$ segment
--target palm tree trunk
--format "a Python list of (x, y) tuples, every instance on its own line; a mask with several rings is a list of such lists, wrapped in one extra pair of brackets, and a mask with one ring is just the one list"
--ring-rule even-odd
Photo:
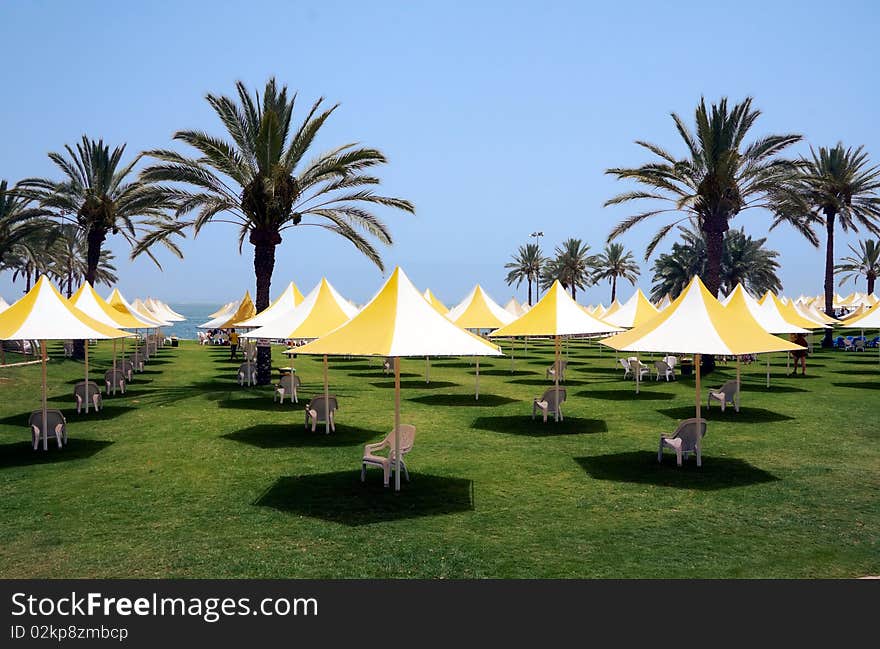
[(529, 306), (532, 306), (532, 281), (530, 276), (528, 279), (528, 302)]
[(573, 282), (571, 289), (572, 294), (572, 298), (575, 302), (576, 300), (576, 286)]
[(28, 270), (25, 274), (26, 282), (26, 288), (25, 293), (26, 293), (30, 292), (31, 288), (31, 272), (32, 271)]
[(612, 284), (611, 301), (612, 305), (613, 303), (616, 298), (616, 283), (617, 277), (616, 275), (612, 275)]
[(867, 293), (870, 295), (874, 293), (874, 291), (876, 276), (874, 273), (867, 273)]
[[(824, 281), (825, 313), (833, 318), (834, 315), (833, 301), (834, 285), (834, 244), (835, 212), (831, 210), (825, 210), (826, 240), (825, 276)], [(829, 348), (833, 346), (832, 332), (831, 328), (827, 328), (824, 333), (822, 344), (822, 348)]]
[[(713, 296), (717, 298), (721, 282), (721, 263), (723, 255), (724, 235), (728, 222), (724, 219), (723, 228), (720, 223), (712, 224), (716, 227), (705, 228), (704, 233), (706, 244), (707, 254), (705, 275), (702, 279), (706, 287)], [(714, 355), (704, 354), (701, 358), (701, 371), (704, 376), (710, 373), (715, 369)]]
[[(275, 249), (277, 244), (272, 242), (268, 237), (251, 237), (254, 244), (254, 264), (256, 280), (256, 293), (255, 306), (258, 313), (267, 308), (270, 302), (270, 290), (275, 261)], [(268, 385), (271, 381), (271, 347), (259, 345), (257, 349), (256, 368), (256, 385)]]
[(106, 231), (100, 228), (91, 228), (87, 234), (87, 247), (86, 258), (87, 266), (85, 280), (89, 285), (94, 286), (100, 259), (102, 245), (106, 237)]

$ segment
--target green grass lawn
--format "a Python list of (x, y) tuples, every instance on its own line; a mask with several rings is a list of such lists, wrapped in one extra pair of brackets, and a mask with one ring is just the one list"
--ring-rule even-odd
[[(531, 421), (531, 401), (548, 385), (543, 372), (552, 360), (552, 344), (531, 343), (526, 358), (519, 342), (514, 375), (509, 357), (481, 361), (479, 402), (473, 399), (474, 367), (470, 359), (433, 360), (429, 385), (424, 382), (424, 360), (403, 360), (402, 421), (418, 425), (415, 448), (407, 458), (413, 479), (398, 495), (382, 487), (381, 470), (369, 469), (366, 486), (358, 481), (363, 444), (381, 439), (393, 423), (393, 378), (384, 375), (379, 359), (330, 359), (330, 385), (340, 402), (336, 434), (303, 430), (303, 398), (321, 391), (321, 361), (299, 356), (295, 365), (304, 384), (299, 405), (273, 404), (271, 388), (239, 388), (227, 349), (190, 344), (161, 350), (123, 396), (107, 397), (101, 414), (76, 415), (71, 385), (82, 376), (82, 363), (61, 359), (60, 344), (53, 344), (49, 372), (50, 407), (62, 408), (68, 417), (69, 447), (32, 452), (26, 420), (39, 403), (39, 365), (0, 369), (0, 577), (86, 577), (315, 578), (352, 577), (851, 577), (880, 573), (880, 399), (880, 366), (876, 353), (822, 352), (810, 356), (807, 378), (785, 376), (785, 356), (774, 356), (772, 388), (764, 388), (764, 363), (743, 367), (743, 411), (711, 409), (701, 470), (692, 459), (680, 470), (669, 451), (662, 465), (656, 464), (657, 437), (693, 413), (694, 381), (646, 382), (636, 397), (632, 381), (624, 381), (613, 352), (583, 343), (571, 346), (564, 423)], [(95, 381), (109, 365), (110, 342), (91, 348)], [(706, 379), (704, 391), (734, 376), (735, 366), (725, 366)], [(278, 347), (274, 365), (287, 364)]]

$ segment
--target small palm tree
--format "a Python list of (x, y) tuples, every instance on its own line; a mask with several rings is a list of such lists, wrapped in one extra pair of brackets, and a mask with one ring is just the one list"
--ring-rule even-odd
[(661, 160), (635, 168), (612, 168), (605, 172), (621, 179), (631, 179), (644, 186), (641, 190), (625, 192), (607, 201), (606, 206), (641, 200), (665, 203), (667, 207), (656, 205), (621, 222), (608, 236), (609, 242), (644, 220), (663, 214), (675, 214), (681, 217), (659, 229), (646, 250), (645, 260), (649, 258), (660, 241), (679, 223), (690, 219), (705, 237), (707, 261), (703, 279), (708, 289), (716, 296), (721, 284), (721, 269), (724, 233), (729, 229), (731, 220), (746, 209), (771, 206), (794, 171), (794, 163), (776, 157), (785, 148), (802, 139), (797, 134), (769, 135), (745, 145), (745, 139), (761, 113), (752, 107), (752, 99), (748, 98), (728, 110), (727, 98), (708, 108), (702, 98), (695, 112), (695, 131), (691, 131), (678, 114), (672, 113), (672, 119), (687, 148), (687, 157), (679, 158), (656, 145), (641, 141), (636, 142)]
[[(138, 155), (126, 164), (121, 164), (125, 149), (124, 144), (112, 150), (100, 140), (94, 141), (83, 135), (75, 150), (65, 144), (66, 156), (59, 153), (49, 153), (49, 158), (61, 171), (64, 177), (59, 181), (43, 178), (29, 178), (21, 181), (18, 186), (27, 197), (38, 201), (42, 208), (49, 211), (62, 222), (74, 224), (81, 232), (85, 242), (86, 267), (85, 280), (93, 285), (96, 279), (103, 246), (108, 235), (121, 234), (135, 249), (133, 257), (144, 251), (158, 266), (158, 262), (148, 249), (136, 247), (139, 235), (169, 223), (166, 210), (175, 206), (162, 188), (150, 181), (134, 177), (134, 168), (142, 156)], [(182, 256), (178, 247), (167, 238), (161, 242), (178, 257)]]
[(626, 251), (623, 245), (618, 243), (609, 243), (601, 254), (597, 255), (594, 262), (595, 268), (592, 279), (595, 284), (604, 279), (608, 279), (611, 286), (611, 302), (613, 303), (616, 298), (617, 279), (623, 279), (634, 285), (639, 275), (640, 271), (631, 251)]
[(3, 268), (12, 271), (12, 281), (16, 282), (20, 278), (25, 280), (24, 294), (28, 292), (40, 275), (49, 273), (49, 258), (45, 251), (52, 246), (54, 234), (50, 228), (44, 231), (33, 231), (26, 237), (20, 238), (9, 250), (3, 258), (2, 262)]
[[(140, 177), (147, 181), (168, 181), (185, 184), (191, 188), (169, 190), (169, 196), (178, 202), (178, 217), (196, 211), (191, 221), (180, 221), (141, 240), (145, 247), (190, 225), (196, 235), (209, 222), (231, 223), (238, 228), (239, 251), (246, 240), (253, 245), (256, 286), (255, 306), (259, 312), (268, 306), (276, 251), (284, 232), (311, 226), (324, 229), (343, 237), (383, 270), (381, 255), (366, 237), (372, 237), (385, 246), (392, 243), (390, 231), (368, 208), (379, 205), (414, 213), (413, 204), (403, 199), (377, 195), (369, 188), (381, 184), (378, 178), (363, 172), (388, 161), (382, 151), (349, 143), (334, 148), (307, 162), (306, 157), (323, 125), (339, 105), (325, 108), (323, 98), (316, 101), (298, 126), (291, 124), (296, 96), (288, 96), (287, 87), (278, 88), (274, 79), (268, 81), (263, 92), (251, 96), (242, 82), (236, 84), (238, 99), (207, 94), (207, 100), (222, 122), (229, 140), (220, 139), (201, 131), (178, 131), (173, 137), (196, 149), (199, 157), (190, 158), (168, 149), (149, 152), (159, 162), (145, 169)], [(271, 349), (260, 346), (257, 359), (257, 384), (268, 384), (271, 378)]]
[(526, 280), (528, 287), (528, 304), (533, 305), (532, 292), (533, 283), (537, 284), (541, 274), (542, 265), (545, 261), (538, 244), (528, 244), (520, 247), (509, 263), (505, 264), (505, 269), (510, 270), (505, 280), (508, 285), (516, 284), (517, 289)]
[(542, 288), (547, 289), (558, 279), (564, 288), (571, 290), (572, 298), (576, 299), (577, 289), (585, 289), (592, 284), (592, 269), (595, 258), (589, 254), (590, 247), (579, 239), (569, 238), (555, 249), (556, 256), (545, 264), (541, 278)]
[(48, 216), (49, 212), (34, 205), (29, 198), (8, 188), (7, 180), (0, 180), (0, 261), (12, 252), (17, 244), (28, 239), (52, 226), (44, 217)]
[(877, 277), (880, 272), (880, 241), (869, 239), (860, 241), (858, 250), (852, 244), (848, 246), (853, 255), (842, 258), (841, 263), (835, 266), (835, 273), (843, 276), (839, 283), (841, 287), (848, 279), (857, 282), (863, 275), (867, 281), (867, 294), (873, 294)]
[[(858, 231), (860, 226), (875, 235), (880, 235), (880, 166), (871, 166), (868, 156), (861, 146), (854, 148), (838, 143), (834, 148), (819, 147), (818, 152), (811, 148), (811, 157), (802, 159), (798, 173), (791, 181), (791, 199), (783, 203), (777, 211), (776, 224), (785, 220), (800, 219), (825, 227), (826, 243), (824, 291), (826, 314), (833, 315), (834, 269), (834, 238), (837, 225), (844, 231)], [(833, 346), (831, 328), (825, 330), (822, 347)]]
[[(62, 224), (58, 230), (58, 236), (50, 250), (51, 264), (49, 271), (66, 289), (66, 295), (69, 299), (74, 291), (74, 287), (84, 282), (87, 273), (86, 254), (86, 243), (81, 231), (78, 227), (71, 224)], [(110, 250), (102, 249), (100, 254), (99, 263), (95, 273), (94, 283), (110, 286), (114, 285), (118, 280), (113, 262), (114, 256)]]

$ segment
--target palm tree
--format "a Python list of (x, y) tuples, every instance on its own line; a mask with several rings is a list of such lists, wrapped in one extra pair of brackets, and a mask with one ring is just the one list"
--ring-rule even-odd
[(640, 272), (639, 268), (635, 261), (631, 251), (625, 251), (624, 246), (618, 243), (608, 243), (603, 252), (595, 257), (594, 263), (595, 269), (592, 279), (595, 284), (604, 279), (608, 279), (611, 286), (611, 303), (616, 299), (617, 278), (623, 279), (634, 285)]
[(626, 192), (606, 201), (606, 206), (642, 199), (666, 203), (668, 207), (653, 205), (647, 210), (625, 219), (608, 235), (609, 242), (642, 221), (661, 214), (681, 215), (678, 219), (660, 228), (646, 249), (645, 260), (649, 258), (660, 241), (680, 222), (690, 218), (705, 238), (707, 261), (703, 279), (709, 291), (716, 295), (721, 285), (721, 269), (724, 233), (729, 229), (730, 220), (746, 209), (770, 206), (785, 186), (784, 181), (794, 172), (794, 163), (776, 157), (783, 149), (801, 140), (801, 135), (791, 134), (765, 136), (745, 145), (745, 138), (761, 113), (752, 107), (752, 97), (728, 110), (727, 98), (708, 109), (703, 98), (695, 110), (695, 131), (691, 131), (677, 114), (672, 113), (672, 119), (687, 148), (687, 158), (678, 158), (656, 145), (641, 141), (635, 142), (662, 160), (635, 168), (612, 168), (605, 172), (620, 179), (633, 179), (647, 189)]
[(12, 246), (3, 258), (1, 266), (5, 269), (12, 270), (12, 281), (14, 282), (21, 278), (25, 280), (25, 286), (24, 293), (29, 292), (33, 284), (41, 275), (49, 272), (49, 257), (45, 251), (52, 245), (54, 234), (52, 230), (44, 231), (32, 231), (27, 237), (21, 238)]
[[(163, 189), (152, 181), (135, 178), (133, 171), (143, 154), (139, 154), (126, 164), (121, 164), (125, 149), (124, 144), (112, 150), (100, 140), (92, 140), (84, 135), (74, 149), (65, 144), (66, 155), (54, 152), (48, 154), (51, 161), (62, 171), (63, 179), (59, 181), (45, 178), (29, 178), (21, 181), (17, 187), (28, 197), (37, 200), (42, 208), (51, 211), (61, 222), (74, 224), (80, 229), (85, 240), (86, 267), (85, 280), (92, 286), (96, 281), (103, 245), (108, 235), (121, 234), (133, 248), (132, 258), (144, 252), (161, 268), (150, 250), (137, 245), (138, 236), (165, 225), (170, 221), (165, 211), (176, 206)], [(182, 257), (179, 249), (168, 237), (161, 242), (178, 257)], [(76, 358), (84, 357), (83, 341), (75, 341), (74, 354)]]
[[(296, 96), (288, 97), (286, 86), (278, 90), (274, 79), (268, 80), (261, 98), (259, 91), (252, 97), (241, 82), (237, 83), (238, 103), (232, 98), (208, 94), (206, 98), (222, 122), (230, 140), (219, 139), (201, 131), (178, 131), (173, 137), (195, 148), (200, 156), (194, 159), (166, 149), (149, 152), (159, 162), (144, 170), (141, 178), (151, 181), (169, 181), (187, 184), (193, 188), (168, 190), (178, 204), (178, 216), (197, 210), (195, 218), (168, 227), (143, 239), (144, 246), (191, 225), (196, 236), (208, 222), (230, 223), (238, 227), (239, 251), (246, 240), (253, 244), (257, 311), (267, 308), (275, 259), (275, 250), (282, 240), (282, 233), (294, 227), (319, 227), (344, 237), (384, 271), (382, 260), (367, 235), (386, 245), (393, 243), (388, 229), (367, 207), (377, 205), (415, 212), (410, 201), (375, 194), (369, 187), (381, 184), (379, 179), (363, 172), (388, 161), (381, 151), (349, 142), (323, 153), (311, 161), (304, 160), (322, 126), (339, 105), (325, 108), (323, 98), (316, 101), (298, 127), (291, 124)], [(257, 383), (266, 385), (271, 379), (270, 348), (260, 346), (257, 361)]]
[[(820, 147), (817, 153), (811, 146), (811, 157), (802, 159), (797, 175), (791, 180), (791, 199), (783, 203), (777, 210), (777, 218), (774, 226), (779, 222), (800, 219), (824, 226), (826, 235), (825, 276), (824, 281), (825, 313), (833, 316), (834, 268), (834, 237), (837, 224), (845, 232), (863, 227), (874, 235), (880, 235), (880, 166), (870, 166), (868, 155), (861, 146), (854, 148), (838, 143), (834, 148)], [(821, 346), (829, 347), (833, 345), (831, 330), (827, 329)]]
[(30, 199), (13, 190), (8, 189), (8, 184), (6, 180), (0, 180), (0, 260), (4, 259), (6, 255), (12, 252), (18, 243), (31, 238), (34, 234), (43, 232), (52, 225), (44, 217), (50, 213), (32, 204)]
[[(753, 294), (762, 294), (768, 291), (778, 292), (783, 287), (777, 273), (779, 267), (777, 251), (765, 248), (766, 238), (753, 239), (741, 229), (731, 229), (724, 235), (721, 274), (721, 290), (728, 294), (740, 283)], [(682, 241), (673, 244), (671, 252), (659, 255), (652, 268), (654, 272), (651, 299), (656, 301), (669, 294), (676, 298), (684, 289), (694, 275), (703, 276), (707, 262), (706, 243), (701, 233), (679, 226)]]
[[(121, 164), (126, 144), (116, 147), (111, 153), (110, 146), (83, 135), (75, 150), (66, 144), (67, 157), (59, 153), (49, 153), (49, 158), (63, 173), (64, 179), (60, 181), (42, 178), (29, 178), (20, 182), (19, 186), (26, 195), (39, 201), (42, 207), (53, 212), (61, 221), (76, 224), (81, 231), (86, 243), (86, 282), (94, 284), (104, 242), (108, 235), (121, 234), (134, 248), (132, 257), (144, 252), (159, 266), (158, 262), (148, 248), (137, 245), (139, 234), (168, 225), (169, 219), (165, 211), (176, 206), (163, 189), (151, 181), (135, 178), (132, 171), (143, 155), (139, 154), (126, 165)], [(177, 246), (166, 237), (161, 242), (178, 257), (182, 256)], [(76, 214), (75, 220), (70, 218), (69, 214)]]
[(880, 241), (869, 239), (859, 241), (859, 250), (850, 244), (849, 248), (853, 255), (841, 259), (842, 263), (835, 266), (835, 273), (843, 275), (840, 281), (841, 286), (848, 280), (855, 282), (863, 276), (867, 279), (867, 294), (874, 294), (875, 280), (880, 272)]
[[(66, 285), (66, 297), (71, 298), (75, 286), (85, 281), (87, 270), (86, 257), (86, 243), (81, 230), (77, 226), (70, 224), (62, 224), (59, 229), (58, 237), (50, 249), (50, 255), (52, 262), (48, 270), (59, 282), (62, 286)], [(113, 262), (114, 256), (110, 250), (102, 249), (100, 254), (99, 263), (95, 273), (95, 283), (102, 283), (112, 287), (118, 280)]]
[(516, 254), (512, 257), (512, 261), (503, 266), (510, 271), (506, 278), (506, 282), (509, 286), (515, 283), (517, 288), (525, 280), (528, 286), (528, 304), (532, 306), (532, 284), (538, 282), (541, 272), (542, 265), (545, 261), (538, 244), (527, 244), (524, 246), (520, 246)]
[(542, 288), (547, 289), (558, 279), (564, 288), (571, 290), (572, 298), (576, 300), (576, 292), (579, 288), (583, 290), (592, 284), (591, 274), (594, 258), (589, 253), (590, 247), (579, 239), (569, 238), (555, 249), (556, 257), (545, 262), (541, 277)]

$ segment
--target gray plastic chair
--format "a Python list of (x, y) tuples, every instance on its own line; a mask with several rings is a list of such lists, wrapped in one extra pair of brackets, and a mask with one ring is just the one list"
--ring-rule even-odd
[(701, 467), (701, 446), (698, 442), (706, 435), (706, 419), (689, 418), (681, 422), (672, 436), (661, 434), (657, 456), (658, 462), (662, 462), (663, 450), (666, 446), (676, 451), (677, 466), (682, 466), (682, 459), (690, 453), (695, 453), (697, 460), (697, 466)]
[(76, 402), (77, 413), (79, 414), (85, 405), (87, 399), (91, 400), (89, 405), (99, 412), (103, 404), (99, 385), (93, 381), (80, 381), (74, 385), (74, 395)]
[[(361, 482), (365, 481), (367, 465), (377, 466), (383, 469), (384, 486), (389, 487), (391, 474), (395, 467), (394, 440), (394, 429), (381, 442), (365, 445), (362, 459)], [(400, 466), (407, 482), (410, 480), (407, 468), (403, 459), (405, 455), (411, 451), (414, 445), (414, 440), (416, 432), (416, 426), (402, 423), (398, 428), (399, 432)], [(389, 448), (388, 456), (377, 455), (377, 452)]]
[(118, 368), (123, 372), (127, 381), (131, 382), (134, 370), (134, 366), (133, 362), (129, 359), (124, 359), (120, 361)]
[(106, 393), (110, 394), (114, 387), (120, 390), (123, 395), (125, 393), (126, 381), (123, 371), (120, 369), (113, 370), (112, 368), (105, 372), (104, 378), (106, 389)]
[[(66, 426), (66, 420), (62, 412), (56, 409), (49, 409), (47, 412), (47, 430), (56, 437), (59, 449), (68, 442)], [(42, 411), (38, 410), (31, 413), (28, 424), (32, 432), (33, 449), (36, 450), (38, 446), (40, 438), (43, 437), (43, 449), (47, 450), (47, 441), (48, 435), (43, 436), (42, 425)]]
[(658, 360), (654, 362), (656, 373), (655, 380), (659, 380), (663, 376), (668, 381), (675, 378), (673, 369), (666, 361)]
[(305, 426), (307, 429), (311, 422), (311, 430), (314, 432), (318, 423), (324, 423), (329, 422), (329, 427), (331, 431), (335, 432), (335, 427), (334, 414), (338, 407), (338, 402), (335, 395), (328, 395), (327, 401), (323, 395), (313, 397), (305, 407)]
[(545, 373), (545, 378), (550, 379), (555, 379), (558, 364), (559, 375), (559, 381), (561, 382), (565, 380), (565, 374), (567, 367), (567, 361), (561, 358), (558, 362), (556, 361), (549, 367), (547, 369)]
[(240, 365), (237, 375), (239, 383), (242, 387), (246, 382), (249, 386), (255, 384), (256, 380), (256, 363), (246, 362)]
[(714, 390), (710, 389), (707, 398), (707, 409), (709, 408), (712, 401), (716, 401), (720, 403), (722, 412), (724, 412), (727, 404), (733, 404), (736, 412), (739, 412), (739, 388), (736, 380), (729, 380), (719, 388)]
[(566, 388), (561, 388), (551, 387), (545, 391), (541, 397), (533, 400), (533, 408), (532, 419), (534, 419), (537, 412), (540, 409), (542, 413), (543, 422), (546, 423), (548, 418), (548, 414), (552, 413), (557, 421), (563, 421), (562, 404), (566, 399)]
[(279, 402), (282, 403), (286, 394), (291, 403), (298, 403), (297, 388), (301, 386), (301, 381), (297, 375), (292, 373), (283, 375), (280, 380), (279, 384), (276, 385), (273, 397), (273, 403), (277, 397), (280, 397)]

